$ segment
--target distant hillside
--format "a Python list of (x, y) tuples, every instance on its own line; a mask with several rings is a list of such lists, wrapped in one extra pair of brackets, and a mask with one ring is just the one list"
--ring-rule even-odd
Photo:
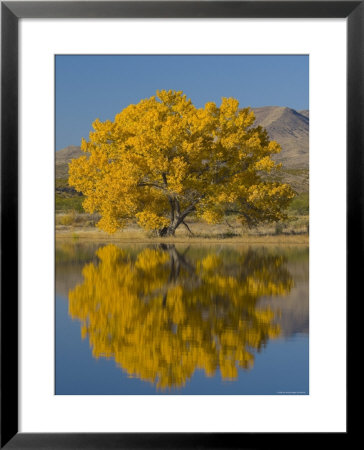
[(65, 148), (56, 152), (55, 156), (56, 172), (56, 178), (68, 178), (68, 164), (71, 160), (79, 157), (84, 154), (84, 153), (79, 146), (69, 146)]
[(275, 140), (281, 145), (282, 149), (280, 153), (274, 157), (275, 160), (282, 163), (281, 180), (291, 184), (294, 190), (299, 193), (308, 192), (309, 188), (309, 110), (296, 111), (287, 107), (282, 107), (268, 106), (259, 108), (252, 108), (256, 116), (256, 124), (264, 127), (267, 131), (271, 139)]
[(83, 154), (79, 146), (70, 146), (56, 152), (55, 157), (55, 173), (56, 177), (55, 184), (55, 202), (56, 210), (75, 210), (83, 213), (82, 203), (84, 197), (72, 187), (68, 186), (68, 163), (73, 159), (77, 158)]
[(298, 112), (302, 115), (308, 118), (309, 118), (309, 110), (299, 110)]
[(292, 109), (285, 107), (279, 107), (269, 106), (260, 108), (253, 108), (256, 118), (256, 124), (263, 126), (268, 132), (270, 138), (276, 141), (281, 145), (282, 149), (281, 153), (275, 158), (278, 161), (282, 162), (285, 168), (293, 168), (308, 169), (309, 135), (309, 118)]
[[(266, 106), (268, 107), (252, 108), (256, 116), (256, 124), (264, 127), (267, 131), (271, 139), (275, 140), (281, 145), (282, 149), (281, 153), (275, 156), (276, 161), (282, 162), (283, 166), (281, 179), (291, 184), (294, 189), (299, 193), (308, 191), (309, 169), (309, 110), (296, 111), (287, 107)], [(56, 178), (66, 180), (68, 177), (68, 164), (71, 160), (84, 154), (81, 150), (79, 146), (70, 146), (56, 152)]]
[(83, 152), (80, 147), (81, 146), (74, 146), (72, 145), (56, 152), (56, 159), (57, 163), (65, 162), (69, 162), (72, 159), (77, 158), (83, 154)]

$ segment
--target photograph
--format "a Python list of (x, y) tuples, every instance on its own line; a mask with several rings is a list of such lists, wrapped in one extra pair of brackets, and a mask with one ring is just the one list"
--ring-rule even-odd
[(144, 55), (56, 54), (54, 58), (55, 130), (55, 368), (54, 394), (63, 395), (309, 395), (309, 54)]

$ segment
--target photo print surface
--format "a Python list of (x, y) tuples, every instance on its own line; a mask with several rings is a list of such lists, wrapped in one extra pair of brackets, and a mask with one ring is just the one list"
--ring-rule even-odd
[(56, 323), (55, 390), (56, 395), (139, 395), (202, 395), (309, 395), (309, 56), (300, 55), (56, 55), (55, 60), (56, 129), (55, 160)]

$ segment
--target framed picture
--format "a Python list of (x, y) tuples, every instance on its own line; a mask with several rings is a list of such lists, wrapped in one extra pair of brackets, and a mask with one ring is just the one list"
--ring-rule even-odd
[(242, 448), (265, 446), (275, 438), (290, 446), (299, 432), (303, 441), (329, 433), (347, 438), (347, 301), (357, 291), (362, 269), (363, 203), (363, 5), (361, 1), (223, 2), (8, 2), (1, 2), (2, 61), (1, 158), (1, 446), (7, 448)]

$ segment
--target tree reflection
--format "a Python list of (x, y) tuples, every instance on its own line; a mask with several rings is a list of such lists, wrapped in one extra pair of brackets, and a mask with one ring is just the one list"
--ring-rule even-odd
[(129, 375), (152, 382), (160, 389), (182, 387), (197, 369), (203, 369), (207, 376), (213, 376), (218, 368), (224, 380), (237, 378), (238, 367), (247, 369), (253, 366), (254, 354), (271, 338), (277, 337), (280, 332), (279, 326), (274, 323), (274, 314), (271, 309), (259, 307), (258, 300), (261, 296), (286, 295), (290, 290), (294, 281), (285, 267), (284, 257), (263, 251), (247, 250), (240, 252), (232, 250), (227, 253), (208, 250), (193, 256), (177, 250), (173, 244), (144, 249), (137, 254), (113, 245), (108, 245), (97, 250), (98, 264), (90, 263), (83, 268), (84, 283), (69, 292), (69, 314), (82, 322), (81, 333), (83, 338), (88, 337), (94, 357), (112, 357)]

